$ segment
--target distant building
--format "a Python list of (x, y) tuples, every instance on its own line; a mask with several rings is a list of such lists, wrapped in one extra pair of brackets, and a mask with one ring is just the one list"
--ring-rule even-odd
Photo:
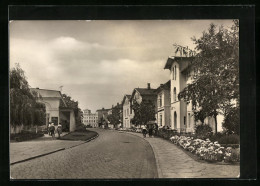
[(98, 115), (98, 125), (99, 127), (103, 127), (103, 129), (106, 125), (107, 127), (108, 122), (107, 118), (108, 114), (108, 111), (112, 109), (107, 109), (104, 108), (100, 109), (96, 110), (96, 111)]
[(91, 110), (87, 109), (83, 110), (83, 124), (85, 125), (89, 125), (95, 128), (96, 127), (98, 127), (98, 115), (97, 111), (96, 113), (91, 113)]
[(147, 83), (147, 88), (136, 88), (134, 89), (130, 98), (130, 113), (134, 118), (134, 112), (132, 108), (131, 109), (131, 105), (133, 105), (134, 100), (138, 102), (136, 103), (147, 102), (152, 102), (155, 107), (155, 114), (157, 111), (157, 96), (156, 89), (152, 89), (150, 86), (150, 83)]
[(61, 92), (56, 90), (51, 90), (35, 88), (31, 88), (30, 90), (36, 92), (37, 94), (37, 101), (45, 104), (46, 108), (46, 127), (50, 121), (51, 122), (55, 124), (54, 125), (58, 126), (58, 123), (61, 123), (63, 130), (74, 131), (76, 127), (74, 110), (73, 109), (68, 107), (63, 99)]
[(133, 117), (133, 113), (130, 113), (131, 108), (130, 105), (131, 105), (130, 102), (131, 95), (125, 95), (123, 98), (122, 104), (123, 106), (123, 111), (122, 109), (123, 115), (123, 128), (131, 128), (131, 120)]
[(170, 95), (170, 79), (167, 83), (163, 84), (162, 84), (158, 87), (156, 91), (157, 93), (157, 111), (156, 115), (157, 123), (159, 127), (162, 126), (166, 126), (171, 127), (171, 123), (170, 118), (171, 118), (170, 111), (171, 102)]

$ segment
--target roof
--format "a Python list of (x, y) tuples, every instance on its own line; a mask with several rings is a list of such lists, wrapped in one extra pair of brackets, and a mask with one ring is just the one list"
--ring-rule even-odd
[(111, 109), (97, 109), (99, 110), (95, 110), (98, 111), (107, 111)]
[(132, 99), (134, 95), (134, 94), (136, 91), (139, 92), (142, 98), (142, 100), (152, 100), (157, 97), (157, 94), (156, 89), (139, 88), (135, 88), (133, 91), (133, 92), (130, 99)]
[(175, 62), (179, 63), (180, 67), (180, 71), (182, 71), (186, 69), (191, 63), (191, 61), (195, 58), (193, 57), (183, 57), (169, 56), (166, 62), (164, 69), (170, 69), (173, 63)]
[(65, 106), (66, 108), (67, 106), (64, 100), (63, 100), (61, 92), (57, 90), (40, 89), (38, 88), (30, 88), (31, 91), (35, 91), (35, 92), (39, 93), (42, 98), (57, 98), (61, 99)]
[(32, 91), (38, 92), (41, 96), (41, 97), (45, 98), (43, 97), (51, 97), (58, 98), (62, 98), (61, 92), (56, 90), (41, 89), (35, 88), (30, 88), (31, 92)]
[(125, 94), (122, 101), (122, 106), (124, 103), (126, 98), (128, 98), (130, 101), (131, 95), (129, 95)]
[(150, 95), (152, 95), (157, 94), (155, 93), (156, 89), (152, 89), (142, 88), (135, 88), (135, 90), (139, 92), (141, 96)]
[(170, 90), (170, 80), (168, 81), (164, 84), (160, 85), (156, 90), (158, 92), (162, 90)]

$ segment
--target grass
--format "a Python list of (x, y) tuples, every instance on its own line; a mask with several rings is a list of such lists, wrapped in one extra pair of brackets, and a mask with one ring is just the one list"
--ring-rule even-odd
[(96, 136), (97, 134), (96, 132), (87, 130), (85, 131), (78, 131), (72, 132), (60, 138), (62, 140), (69, 140), (82, 141), (86, 141)]

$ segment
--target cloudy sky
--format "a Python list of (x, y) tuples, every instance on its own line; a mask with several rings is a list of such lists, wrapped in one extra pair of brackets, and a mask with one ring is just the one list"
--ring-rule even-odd
[(163, 69), (168, 56), (174, 55), (174, 43), (194, 48), (194, 45), (190, 38), (193, 36), (200, 37), (203, 31), (207, 29), (212, 22), (218, 25), (229, 27), (233, 24), (231, 20), (165, 20), (139, 21), (95, 21), (84, 20), (80, 21), (10, 21), (9, 25), (10, 47), (10, 69), (18, 62), (24, 71), (30, 86), (46, 89), (59, 90), (59, 86), (63, 86), (62, 91), (78, 102), (81, 109), (90, 109), (94, 112), (102, 107), (109, 108), (114, 104), (121, 102), (124, 94), (131, 94), (133, 89), (137, 87), (144, 88), (150, 83), (152, 88), (157, 88), (160, 84), (168, 81), (169, 77), (169, 70)]

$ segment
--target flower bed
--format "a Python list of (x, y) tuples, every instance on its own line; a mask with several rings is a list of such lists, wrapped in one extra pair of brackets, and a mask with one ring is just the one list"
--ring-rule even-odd
[(175, 144), (181, 147), (186, 150), (191, 152), (195, 154), (201, 159), (209, 161), (214, 161), (235, 162), (239, 162), (240, 160), (240, 155), (239, 148), (237, 149), (233, 149), (230, 147), (226, 147), (226, 148), (222, 146), (217, 142), (212, 142), (208, 139), (204, 140), (200, 139), (194, 139), (193, 137), (179, 136), (175, 135), (170, 138), (171, 141)]

